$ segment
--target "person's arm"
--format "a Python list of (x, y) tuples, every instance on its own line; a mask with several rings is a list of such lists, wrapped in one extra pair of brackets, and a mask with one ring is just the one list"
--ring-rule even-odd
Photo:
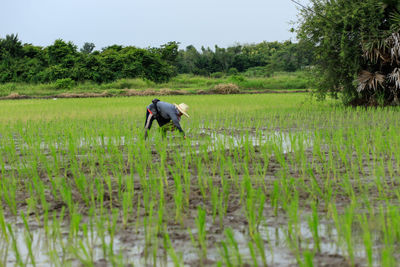
[(171, 114), (171, 116), (170, 114), (171, 120), (176, 127), (185, 138), (185, 134), (180, 124), (178, 116), (175, 114)]
[(154, 117), (151, 111), (150, 112), (148, 108), (147, 111), (145, 125), (145, 133), (144, 135), (145, 139), (146, 139), (148, 135), (148, 131), (149, 131), (152, 125), (154, 118)]

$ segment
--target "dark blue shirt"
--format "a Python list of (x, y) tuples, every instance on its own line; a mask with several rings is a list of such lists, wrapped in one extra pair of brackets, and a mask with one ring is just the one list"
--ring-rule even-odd
[[(161, 101), (157, 102), (157, 110), (153, 103), (146, 107), (154, 114), (152, 115), (158, 114), (158, 118), (156, 115), (156, 118), (160, 126), (170, 121), (174, 124), (181, 133), (185, 133), (181, 127), (180, 122), (179, 110), (175, 107), (175, 105), (165, 102)], [(149, 126), (149, 130), (150, 128), (152, 126)]]

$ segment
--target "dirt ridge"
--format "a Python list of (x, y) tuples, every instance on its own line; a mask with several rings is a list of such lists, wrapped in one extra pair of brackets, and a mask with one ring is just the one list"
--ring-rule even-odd
[[(80, 93), (62, 93), (54, 95), (44, 96), (36, 96), (22, 95), (18, 93), (12, 93), (7, 96), (0, 97), (0, 100), (10, 100), (33, 99), (46, 99), (69, 98), (87, 98), (110, 97), (122, 97), (141, 96), (164, 95), (220, 95), (225, 93), (219, 93), (212, 90), (208, 91), (200, 90), (194, 93), (178, 90), (167, 90), (169, 89), (156, 90), (148, 89), (146, 90), (124, 89), (122, 94), (113, 94), (107, 91), (103, 91), (102, 93), (94, 93), (90, 92)], [(306, 90), (269, 90), (247, 91), (242, 90), (242, 91), (227, 94), (256, 94), (279, 93), (304, 93), (311, 92), (311, 90), (304, 89)]]

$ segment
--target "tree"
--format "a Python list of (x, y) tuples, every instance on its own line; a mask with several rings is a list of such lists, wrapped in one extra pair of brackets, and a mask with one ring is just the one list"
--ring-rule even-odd
[(93, 43), (85, 42), (83, 46), (80, 50), (80, 52), (84, 54), (88, 54), (92, 53), (95, 47), (95, 44)]
[(0, 39), (0, 50), (2, 53), (2, 58), (6, 56), (12, 57), (14, 58), (22, 56), (23, 53), (22, 48), (22, 44), (20, 40), (18, 38), (18, 34), (12, 34), (10, 35), (6, 35), (6, 39)]
[(171, 77), (177, 75), (177, 69), (176, 64), (177, 66), (178, 51), (179, 43), (174, 41), (163, 45), (158, 49), (157, 49), (159, 54), (161, 55), (161, 59), (167, 62), (171, 67), (172, 72), (171, 73)]
[(5, 82), (18, 81), (18, 73), (19, 75), (18, 67), (18, 63), (23, 55), (23, 50), (22, 43), (18, 39), (18, 35), (10, 34), (12, 35), (6, 35), (5, 39), (0, 38), (0, 82)]
[(313, 47), (316, 63), (314, 70), (316, 74), (315, 79), (320, 98), (324, 98), (328, 93), (336, 97), (340, 94), (345, 104), (362, 105), (370, 105), (396, 103), (400, 92), (400, 82), (398, 78), (399, 59), (394, 52), (397, 48), (398, 35), (400, 28), (400, 3), (395, 0), (311, 0), (311, 6), (301, 10), (301, 16), (300, 25), (297, 31), (300, 40)]
[(221, 48), (216, 45), (215, 46), (215, 52), (214, 54), (215, 60), (218, 65), (219, 69), (217, 69), (217, 71), (221, 71), (226, 73), (232, 66), (232, 64), (234, 60), (234, 51), (231, 49), (229, 49)]
[(161, 46), (158, 50), (161, 55), (161, 57), (164, 61), (165, 60), (171, 64), (175, 64), (178, 54), (178, 50), (179, 44), (180, 43), (172, 41), (174, 42), (168, 42), (167, 44), (161, 45)]
[(49, 59), (49, 63), (50, 65), (57, 64), (62, 64), (66, 67), (71, 67), (71, 64), (73, 64), (73, 59), (77, 54), (77, 47), (71, 42), (66, 42), (61, 39), (57, 39), (54, 43), (54, 44), (47, 47), (47, 51)]

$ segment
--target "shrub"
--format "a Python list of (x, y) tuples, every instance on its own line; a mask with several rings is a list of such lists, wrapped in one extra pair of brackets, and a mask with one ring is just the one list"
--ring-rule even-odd
[(16, 84), (14, 83), (8, 83), (6, 84), (5, 84), (1, 86), (0, 87), (0, 96), (5, 96), (10, 94), (14, 91), (16, 90)]
[(257, 67), (248, 68), (244, 74), (245, 77), (251, 77), (249, 78), (256, 77), (271, 77), (273, 73), (270, 66), (261, 66)]
[(238, 83), (246, 81), (246, 78), (244, 76), (240, 75), (234, 75), (229, 78), (233, 83)]
[(228, 70), (228, 75), (236, 75), (240, 72), (236, 69), (238, 68), (233, 67)]
[(65, 79), (60, 79), (56, 80), (55, 85), (57, 89), (71, 89), (74, 85), (74, 81), (70, 78), (63, 78)]
[(212, 79), (213, 78), (221, 78), (225, 75), (224, 74), (223, 72), (215, 72), (210, 75)]
[(109, 84), (110, 88), (119, 89), (127, 89), (132, 88), (132, 84), (131, 80), (125, 79), (119, 79), (121, 80), (117, 80)]

